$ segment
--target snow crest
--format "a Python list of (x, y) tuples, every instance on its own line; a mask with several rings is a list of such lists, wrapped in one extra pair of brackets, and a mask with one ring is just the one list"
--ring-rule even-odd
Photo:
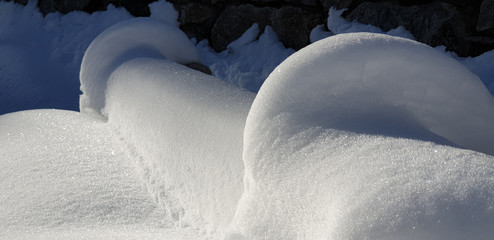
[(180, 226), (191, 226), (212, 235), (219, 234), (229, 225), (242, 192), (243, 163), (242, 158), (242, 139), (245, 120), (254, 95), (210, 76), (165, 59), (138, 58), (124, 63), (112, 74), (108, 87), (105, 111), (108, 115), (108, 123), (116, 127), (125, 141), (134, 149), (146, 185), (156, 202), (167, 211), (168, 217)]
[(425, 45), (406, 39), (371, 33), (340, 34), (317, 42), (291, 56), (275, 69), (262, 86), (249, 112), (244, 133), (243, 161), (245, 165), (244, 192), (239, 202), (228, 239), (437, 239), (467, 239), (474, 235), (476, 239), (490, 239), (494, 233), (494, 158), (489, 155), (453, 147), (457, 145), (493, 154), (494, 144), (494, 101), (478, 78), (453, 59)]
[(96, 116), (106, 116), (100, 111), (105, 105), (105, 92), (108, 80), (112, 72), (121, 64), (131, 59), (139, 57), (143, 57), (164, 58), (181, 63), (201, 62), (194, 46), (183, 32), (173, 25), (162, 21), (144, 18), (137, 18), (119, 23), (109, 28), (99, 35), (91, 44), (86, 51), (82, 61), (80, 75), (82, 95), (80, 97), (80, 111)]

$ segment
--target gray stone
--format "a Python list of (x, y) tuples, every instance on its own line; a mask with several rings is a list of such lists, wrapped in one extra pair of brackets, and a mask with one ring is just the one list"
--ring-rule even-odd
[(285, 46), (298, 50), (310, 44), (309, 36), (312, 29), (324, 21), (323, 15), (305, 10), (300, 8), (289, 6), (285, 6), (274, 11), (273, 12), (270, 20), (271, 26)]
[(220, 14), (212, 28), (211, 32), (210, 43), (213, 49), (217, 51), (221, 51), (225, 50), (229, 43), (237, 39), (250, 27), (255, 23), (258, 23), (261, 29), (270, 23), (270, 16), (274, 9), (275, 8), (261, 7), (256, 7), (249, 4), (234, 6), (229, 6)]
[(89, 0), (65, 0), (61, 1), (53, 0), (41, 0), (38, 2), (38, 6), (41, 12), (45, 14), (52, 12), (58, 11), (62, 13), (67, 13), (73, 11), (80, 11), (85, 10), (89, 3)]
[(481, 5), (476, 28), (477, 31), (481, 31), (490, 30), (494, 29), (494, 0), (484, 0)]
[(54, 12), (58, 9), (57, 8), (56, 4), (54, 0), (46, 0), (42, 1), (40, 0), (38, 3), (38, 8), (39, 8), (41, 13), (45, 14), (45, 15), (51, 12)]
[(355, 0), (320, 0), (321, 4), (322, 4), (323, 8), (328, 9), (331, 7), (335, 7), (337, 9), (349, 8), (353, 1)]
[(449, 50), (457, 52), (459, 55), (464, 56), (468, 55), (470, 44), (466, 38), (467, 37), (465, 22), (456, 7), (450, 4), (442, 2), (435, 1), (427, 4), (412, 6), (405, 6), (396, 4), (384, 3), (373, 3), (369, 2), (363, 3), (346, 16), (347, 20), (351, 21), (356, 20), (362, 23), (380, 27), (383, 31), (388, 31), (399, 26), (402, 26), (412, 33), (416, 40), (432, 46), (444, 45)]
[(214, 9), (209, 5), (202, 3), (196, 3), (192, 2), (194, 3), (190, 3), (180, 6), (179, 9), (179, 20), (180, 22), (185, 24), (192, 23), (202, 23), (208, 21), (210, 21), (214, 16)]
[(211, 29), (217, 17), (216, 12), (210, 4), (195, 2), (185, 4), (181, 5), (177, 4), (175, 6), (179, 12), (179, 17), (180, 27), (188, 36), (192, 38), (203, 39), (209, 38), (211, 33)]
[(212, 72), (209, 67), (201, 63), (194, 62), (183, 64), (186, 66), (190, 68), (204, 73), (208, 75), (212, 75)]
[(60, 6), (59, 11), (63, 13), (67, 13), (73, 11), (80, 11), (84, 10), (89, 3), (89, 0), (65, 0), (67, 1), (62, 1)]
[(448, 3), (432, 2), (432, 3), (420, 6), (415, 9), (409, 9), (411, 14), (408, 19), (413, 20), (403, 24), (415, 37), (419, 41), (427, 44), (431, 46), (437, 46), (442, 45), (446, 46), (448, 50), (453, 51), (459, 54), (457, 55), (464, 56), (468, 55), (470, 44), (467, 40), (466, 27), (464, 21), (456, 7)]
[(384, 31), (388, 31), (392, 29), (396, 28), (403, 24), (407, 21), (411, 21), (411, 19), (403, 19), (407, 15), (404, 10), (400, 5), (387, 3), (365, 2), (361, 4), (347, 15), (346, 18), (349, 21), (353, 21), (355, 20), (361, 23), (380, 27)]
[(298, 5), (313, 7), (318, 5), (319, 1), (320, 0), (284, 0), (288, 3), (290, 3)]

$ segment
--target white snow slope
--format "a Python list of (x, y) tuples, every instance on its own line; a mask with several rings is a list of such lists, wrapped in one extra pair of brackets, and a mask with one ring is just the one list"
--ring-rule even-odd
[(197, 235), (186, 230), (176, 231), (169, 228), (171, 224), (154, 202), (142, 185), (134, 163), (129, 159), (127, 154), (114, 138), (114, 134), (106, 124), (78, 112), (57, 110), (30, 110), (0, 116), (0, 233), (0, 239), (187, 239), (197, 239)]
[(310, 45), (291, 56), (275, 69), (265, 82), (255, 99), (248, 116), (244, 133), (244, 154), (245, 174), (244, 193), (239, 203), (232, 227), (231, 239), (491, 239), (494, 233), (494, 156), (440, 144), (446, 142), (434, 135), (440, 136), (456, 144), (493, 154), (494, 144), (494, 100), (476, 76), (471, 73), (453, 59), (427, 46), (410, 40), (372, 33), (354, 33), (334, 36)]
[[(371, 33), (342, 34), (321, 40), (293, 54), (270, 74), (257, 95), (178, 64), (198, 60), (199, 53), (172, 21), (135, 19), (114, 26), (97, 37), (86, 52), (81, 69), (81, 113), (56, 110), (25, 111), (0, 116), (0, 230), (2, 239), (63, 239), (67, 238), (106, 239), (330, 239), (334, 240), (491, 239), (494, 234), (494, 100), (478, 78), (457, 61), (433, 48), (406, 39)], [(247, 35), (231, 46), (234, 51), (242, 46), (256, 47)], [(129, 28), (139, 31), (142, 38), (129, 33)], [(264, 41), (275, 44), (268, 31)]]

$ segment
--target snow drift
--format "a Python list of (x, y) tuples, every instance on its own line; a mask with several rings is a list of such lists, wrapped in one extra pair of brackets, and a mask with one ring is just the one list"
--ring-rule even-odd
[(121, 64), (131, 59), (139, 57), (143, 57), (164, 58), (181, 63), (200, 62), (199, 57), (194, 47), (186, 35), (175, 26), (167, 22), (157, 20), (142, 18), (138, 18), (119, 23), (109, 28), (99, 35), (90, 45), (86, 51), (82, 61), (80, 74), (81, 84), (81, 90), (83, 93), (80, 98), (80, 111), (96, 115), (101, 115), (101, 109), (105, 106), (104, 96), (108, 79), (111, 73)]
[(473, 236), (477, 239), (490, 239), (494, 233), (494, 158), (488, 155), (439, 144), (448, 142), (438, 136), (456, 144), (492, 154), (494, 147), (494, 101), (478, 78), (452, 59), (427, 46), (405, 39), (370, 33), (338, 35), (315, 43), (292, 55), (274, 70), (261, 88), (248, 115), (244, 136), (243, 158), (245, 166), (244, 191), (232, 224), (230, 239), (466, 239)]
[[(344, 34), (322, 40), (292, 55), (271, 73), (257, 96), (251, 93), (179, 64), (198, 61), (196, 49), (175, 25), (148, 19), (136, 19), (112, 27), (96, 38), (84, 55), (80, 76), (81, 84), (80, 113), (45, 110), (4, 115), (0, 118), (1, 154), (8, 157), (1, 164), (1, 204), (10, 207), (1, 209), (2, 224), (15, 235), (25, 228), (73, 225), (77, 231), (105, 226), (118, 230), (131, 224), (141, 231), (161, 218), (178, 226), (189, 226), (213, 239), (371, 239), (378, 240), (437, 239), (490, 239), (494, 233), (494, 157), (457, 146), (493, 154), (494, 101), (478, 78), (452, 59), (429, 47), (410, 40), (377, 34)], [(259, 49), (249, 42), (257, 35), (255, 26), (232, 49), (233, 53), (248, 45)], [(269, 29), (259, 41), (278, 47)], [(153, 204), (138, 187), (138, 181), (143, 181), (153, 200)], [(134, 176), (128, 162), (129, 158), (135, 162), (140, 175)], [(29, 191), (23, 191), (15, 187), (26, 183)], [(88, 118), (88, 114), (108, 121), (103, 122)], [(18, 167), (25, 163), (32, 168)]]
[[(141, 184), (133, 162), (129, 160), (120, 145), (114, 141), (112, 130), (105, 124), (78, 112), (55, 110), (32, 110), (3, 115), (0, 118), (0, 194), (0, 225), (1, 239), (59, 239), (81, 235), (80, 239), (85, 239), (87, 235), (95, 235), (90, 239), (109, 239), (124, 233), (130, 236), (139, 236), (138, 232), (147, 229), (143, 235), (153, 239), (165, 236), (157, 227), (164, 223), (161, 213)], [(156, 229), (155, 234), (151, 234), (151, 229)]]
[(167, 211), (168, 218), (181, 226), (192, 226), (210, 234), (219, 234), (229, 225), (242, 191), (243, 164), (241, 159), (243, 131), (248, 110), (254, 98), (253, 94), (215, 78), (196, 71), (174, 62), (184, 63), (198, 61), (196, 50), (183, 33), (174, 26), (151, 20), (137, 19), (119, 24), (107, 30), (95, 39), (86, 52), (81, 69), (81, 88), (84, 92), (81, 98), (81, 111), (88, 113), (99, 112), (108, 119), (108, 124), (115, 128), (131, 156), (138, 162), (145, 184), (158, 205)]
[(140, 58), (123, 63), (112, 75), (107, 91), (106, 105), (104, 111), (108, 117), (108, 123), (116, 127), (141, 167), (143, 177), (152, 196), (160, 206), (167, 210), (169, 218), (182, 226), (192, 226), (210, 234), (220, 234), (229, 223), (234, 213), (238, 199), (242, 193), (243, 164), (242, 159), (242, 137), (246, 117), (253, 98), (253, 94), (212, 77), (167, 60)]

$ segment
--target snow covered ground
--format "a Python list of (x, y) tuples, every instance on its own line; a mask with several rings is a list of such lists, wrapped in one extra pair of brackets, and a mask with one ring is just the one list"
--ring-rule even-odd
[[(399, 27), (383, 36), (378, 28), (343, 21), (337, 11), (331, 10), (328, 25), (333, 34), (317, 26), (311, 34), (313, 44), (297, 52), (283, 47), (269, 27), (262, 32), (256, 24), (222, 53), (214, 53), (204, 41), (188, 40), (177, 27), (177, 14), (168, 3), (161, 1), (151, 5), (152, 19), (134, 19), (124, 10), (110, 7), (108, 11), (91, 14), (76, 12), (65, 15), (54, 13), (42, 18), (32, 2), (25, 7), (0, 1), (0, 115), (0, 136), (0, 239), (373, 239), (377, 240), (446, 239), (491, 239), (494, 234), (494, 92), (493, 52), (475, 58), (462, 59), (413, 41), (408, 33)], [(179, 64), (200, 61), (210, 66), (214, 76), (209, 76)], [(20, 110), (36, 108), (58, 108), (63, 110)], [(350, 34), (356, 31), (374, 32)]]

